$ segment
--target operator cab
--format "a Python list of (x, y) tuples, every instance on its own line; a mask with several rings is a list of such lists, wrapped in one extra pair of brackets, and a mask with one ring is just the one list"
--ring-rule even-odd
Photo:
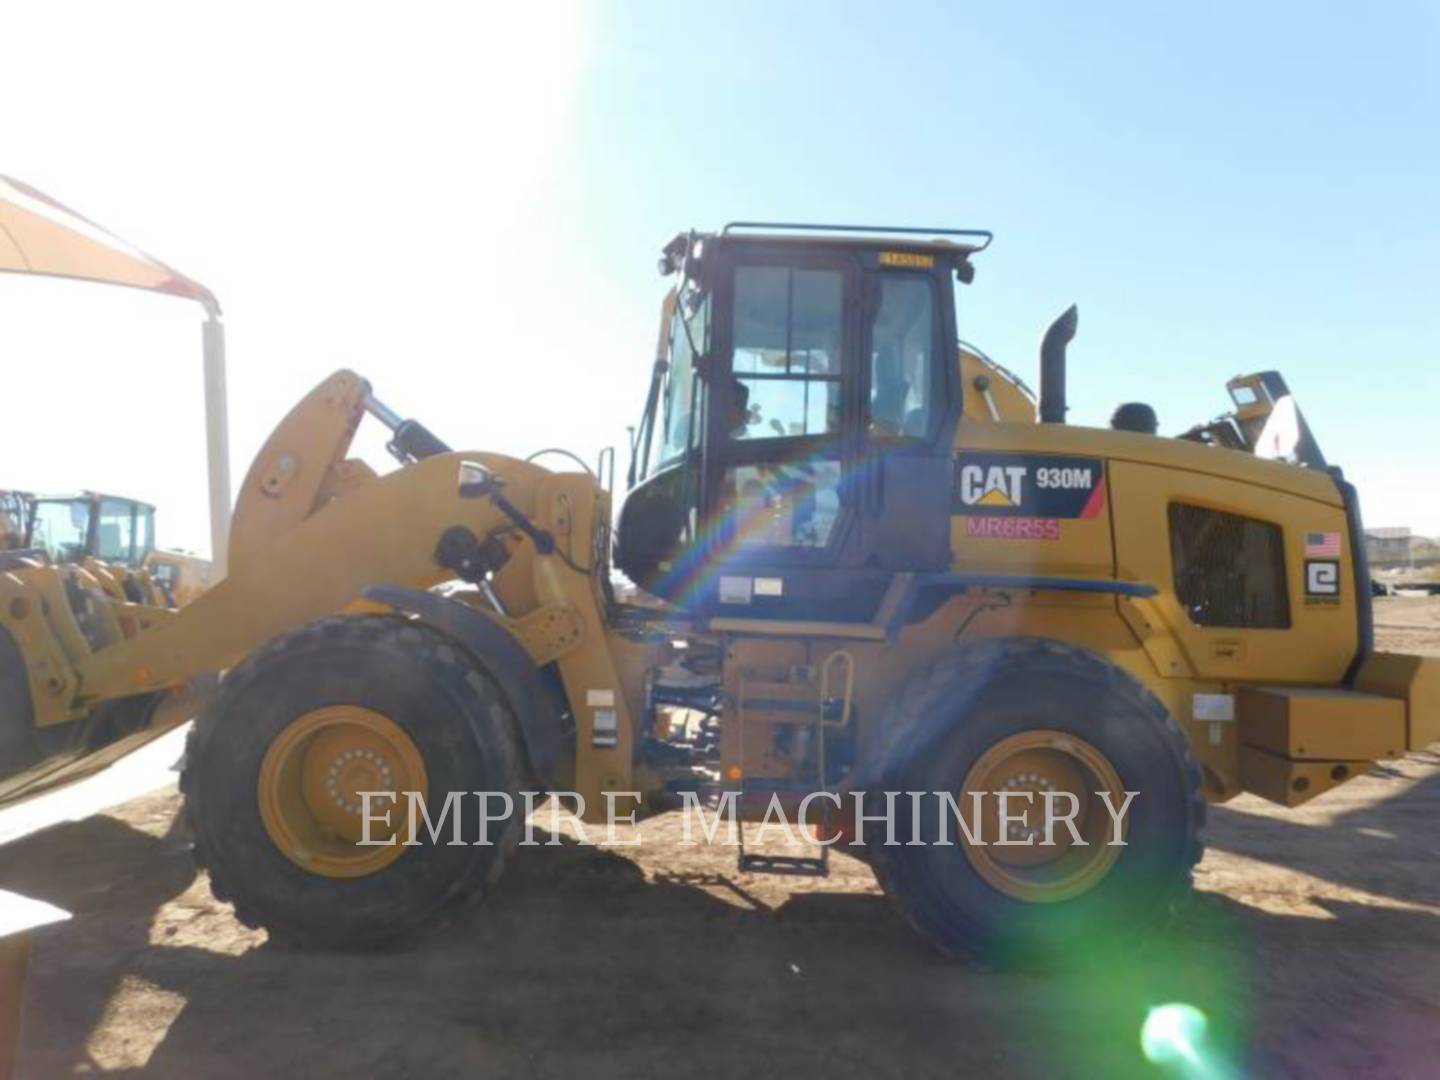
[(145, 558), (154, 548), (154, 506), (132, 499), (86, 492), (76, 495), (32, 497), (24, 547), (43, 550), (54, 563), (78, 563), (90, 556), (133, 569), (141, 567)]
[(678, 277), (666, 304), (659, 352), (644, 415), (633, 439), (628, 497), (618, 525), (616, 562), (642, 588), (700, 614), (838, 620), (870, 619), (897, 571), (941, 571), (949, 568), (949, 491), (953, 440), (961, 409), (961, 387), (955, 357), (954, 281), (974, 278), (969, 256), (989, 244), (989, 233), (953, 230), (836, 229), (740, 223), (713, 234), (681, 234), (663, 250), (661, 272)]

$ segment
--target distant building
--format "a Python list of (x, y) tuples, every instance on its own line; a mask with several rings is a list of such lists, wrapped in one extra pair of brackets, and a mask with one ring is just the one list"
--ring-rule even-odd
[(1367, 554), (1371, 563), (1379, 565), (1407, 565), (1414, 559), (1417, 538), (1409, 527), (1395, 527), (1366, 529)]

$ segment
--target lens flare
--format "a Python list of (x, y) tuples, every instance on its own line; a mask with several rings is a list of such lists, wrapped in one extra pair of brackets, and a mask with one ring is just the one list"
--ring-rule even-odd
[[(776, 510), (790, 503), (804, 502), (807, 490), (814, 486), (816, 476), (828, 467), (839, 472), (841, 485), (852, 492), (866, 490), (870, 471), (877, 467), (886, 447), (876, 444), (859, 453), (847, 453), (838, 434), (808, 445), (790, 456), (764, 465), (766, 494), (748, 504), (736, 498), (728, 499), (700, 524), (691, 543), (662, 576), (654, 591), (683, 607), (691, 606), (713, 586), (732, 558), (751, 547), (793, 546), (793, 541), (766, 539), (766, 531), (774, 525)], [(843, 502), (855, 498), (848, 493)]]
[(1168, 1003), (1150, 1009), (1142, 1025), (1141, 1036), (1142, 1050), (1149, 1061), (1156, 1064), (1189, 1066), (1198, 1070), (1202, 1065), (1200, 1050), (1208, 1023), (1205, 1014), (1199, 1009), (1186, 1003)]

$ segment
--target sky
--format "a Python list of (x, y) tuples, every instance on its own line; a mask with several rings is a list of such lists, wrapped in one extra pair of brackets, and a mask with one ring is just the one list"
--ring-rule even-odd
[[(624, 446), (644, 400), (664, 284), (654, 269), (660, 246), (678, 231), (757, 219), (992, 228), (997, 237), (959, 301), (960, 334), (1033, 382), (1043, 328), (1072, 301), (1082, 313), (1070, 365), (1071, 422), (1102, 425), (1119, 401), (1149, 400), (1171, 434), (1225, 410), (1227, 377), (1269, 367), (1284, 372), (1325, 452), (1360, 488), (1366, 523), (1440, 535), (1440, 269), (1440, 8), (1432, 4), (987, 4), (736, 2), (714, 5), (641, 3), (541, 4), (40, 4), (7, 10), (0, 172), (25, 180), (212, 288), (226, 312), (233, 484), (283, 412), (335, 368), (352, 367), (395, 411), (420, 418), (454, 446), (519, 454), (558, 444), (592, 460), (603, 445)], [(198, 309), (181, 300), (81, 284), (0, 276), (0, 359), (6, 403), (0, 426), (0, 488), (112, 490), (158, 503), (161, 544), (208, 551)], [(383, 439), (361, 440), (372, 461)]]

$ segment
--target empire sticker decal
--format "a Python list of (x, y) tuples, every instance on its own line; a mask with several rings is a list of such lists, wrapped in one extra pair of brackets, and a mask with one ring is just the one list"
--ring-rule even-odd
[(1340, 603), (1341, 589), (1340, 561), (1333, 559), (1306, 559), (1305, 564), (1305, 601), (1307, 605), (1334, 605)]

